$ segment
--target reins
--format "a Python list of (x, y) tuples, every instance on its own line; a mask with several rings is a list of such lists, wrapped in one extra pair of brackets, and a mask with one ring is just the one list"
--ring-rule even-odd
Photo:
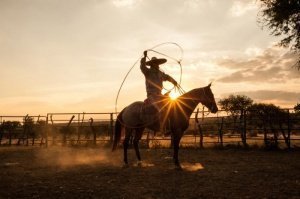
[(176, 87), (177, 87), (179, 94), (182, 95), (186, 93), (184, 89), (182, 88), (180, 84), (176, 86), (175, 88), (176, 90)]

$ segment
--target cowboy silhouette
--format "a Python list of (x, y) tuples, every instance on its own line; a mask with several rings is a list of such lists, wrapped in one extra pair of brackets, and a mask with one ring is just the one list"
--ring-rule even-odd
[[(177, 82), (170, 76), (159, 70), (159, 65), (163, 64), (168, 61), (164, 58), (160, 58), (152, 57), (151, 60), (147, 61), (146, 60), (147, 55), (147, 51), (144, 51), (144, 57), (141, 59), (140, 64), (140, 68), (145, 77), (146, 89), (147, 94), (147, 98), (145, 101), (146, 104), (150, 104), (155, 106), (158, 112), (164, 111), (162, 109), (164, 102), (165, 96), (162, 95), (163, 83), (163, 81), (168, 81), (172, 83), (175, 87), (177, 86)], [(150, 66), (149, 68), (146, 66)]]

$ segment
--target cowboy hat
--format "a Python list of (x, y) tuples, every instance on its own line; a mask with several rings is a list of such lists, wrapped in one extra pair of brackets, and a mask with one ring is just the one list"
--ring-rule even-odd
[(164, 63), (167, 62), (167, 59), (161, 58), (157, 59), (159, 58), (153, 57), (152, 56), (151, 60), (147, 61), (146, 64), (146, 65), (150, 66), (155, 65), (159, 65)]

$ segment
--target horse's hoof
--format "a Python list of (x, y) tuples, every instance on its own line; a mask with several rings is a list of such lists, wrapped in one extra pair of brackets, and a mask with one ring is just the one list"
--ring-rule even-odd
[(142, 161), (138, 161), (137, 164), (138, 167), (142, 167)]
[(177, 166), (176, 165), (175, 170), (179, 171), (183, 171), (182, 167), (181, 166)]
[(129, 165), (127, 164), (125, 164), (121, 167), (124, 169), (129, 168)]
[(184, 169), (180, 166), (182, 165), (175, 165), (174, 169), (178, 171), (182, 171)]

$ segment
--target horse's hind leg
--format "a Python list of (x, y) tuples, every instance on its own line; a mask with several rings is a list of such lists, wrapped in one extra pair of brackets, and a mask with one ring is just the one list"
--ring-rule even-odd
[(136, 154), (138, 161), (139, 166), (141, 162), (140, 163), (141, 159), (139, 149), (139, 140), (141, 139), (144, 129), (136, 129), (134, 138), (133, 143)]
[(175, 131), (175, 132), (173, 136), (173, 142), (174, 152), (173, 157), (174, 163), (176, 168), (181, 169), (181, 165), (180, 165), (178, 157), (179, 149), (179, 144), (181, 139), (182, 133), (178, 131)]
[(123, 142), (124, 156), (124, 161), (125, 165), (128, 165), (128, 161), (127, 152), (129, 144), (129, 142), (131, 135), (131, 130), (130, 130), (126, 128), (125, 129), (125, 138)]

